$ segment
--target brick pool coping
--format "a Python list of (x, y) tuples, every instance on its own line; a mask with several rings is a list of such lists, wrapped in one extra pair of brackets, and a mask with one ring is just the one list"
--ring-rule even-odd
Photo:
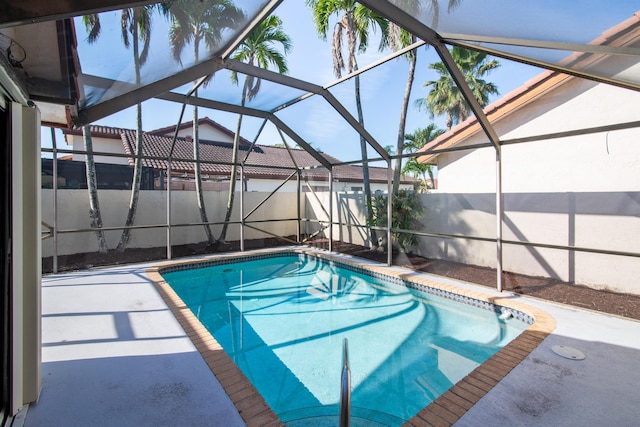
[(195, 266), (216, 260), (227, 260), (244, 257), (250, 254), (270, 254), (289, 253), (308, 254), (357, 268), (409, 281), (418, 285), (515, 310), (533, 318), (535, 322), (509, 343), (405, 423), (402, 427), (415, 427), (452, 425), (459, 419), (526, 357), (555, 329), (556, 323), (555, 319), (542, 310), (511, 299), (507, 296), (494, 296), (435, 281), (423, 274), (395, 267), (391, 268), (355, 258), (311, 249), (282, 249), (225, 255), (218, 255), (202, 259), (170, 262), (157, 265), (148, 269), (146, 273), (186, 333), (230, 398), (248, 427), (285, 425), (220, 345), (164, 279), (160, 273), (164, 269), (185, 266)]

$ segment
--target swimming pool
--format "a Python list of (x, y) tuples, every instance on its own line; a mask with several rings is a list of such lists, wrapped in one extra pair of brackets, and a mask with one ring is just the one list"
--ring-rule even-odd
[(163, 268), (159, 271), (175, 292), (228, 354), (283, 422), (292, 425), (335, 421), (338, 413), (339, 387), (343, 337), (348, 337), (352, 379), (352, 406), (353, 424), (362, 419), (369, 425), (399, 425), (408, 420), (466, 376), (526, 329), (534, 319), (528, 314), (515, 308), (507, 312), (489, 301), (460, 295), (445, 289), (421, 285), (419, 280), (408, 280), (386, 273), (371, 273), (367, 267), (290, 251), (233, 258), (214, 259), (195, 266), (189, 264)]

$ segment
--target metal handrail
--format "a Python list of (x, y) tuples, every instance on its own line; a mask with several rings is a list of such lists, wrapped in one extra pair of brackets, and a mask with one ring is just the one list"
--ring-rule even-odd
[(350, 403), (351, 399), (350, 370), (349, 365), (347, 337), (343, 339), (343, 365), (341, 379), (340, 407), (339, 426), (342, 427), (350, 427), (350, 417), (351, 407)]

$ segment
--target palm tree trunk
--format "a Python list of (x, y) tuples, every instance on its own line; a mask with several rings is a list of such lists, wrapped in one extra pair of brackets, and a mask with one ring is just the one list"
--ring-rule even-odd
[[(243, 117), (241, 114), (238, 119), (234, 140), (231, 171), (227, 207), (223, 226), (219, 240), (223, 242), (225, 241), (229, 222), (231, 218), (235, 195), (236, 180), (240, 133)], [(242, 105), (244, 106), (244, 95)]]
[[(363, 182), (363, 186), (365, 198), (366, 214), (365, 222), (369, 224), (373, 214), (370, 183), (369, 176), (367, 148), (367, 143), (364, 137), (360, 134), (360, 139), (362, 162)], [(359, 74), (355, 78), (355, 93), (357, 110), (359, 122), (362, 127), (364, 127), (364, 120), (360, 92), (360, 83)], [(370, 246), (377, 246), (377, 237), (375, 231), (370, 230)]]
[[(194, 170), (196, 189), (196, 196), (201, 219), (203, 223), (204, 228), (207, 239), (207, 245), (211, 246), (215, 244), (216, 240), (208, 223), (208, 219), (206, 211), (206, 206), (204, 202), (204, 198), (202, 184), (201, 167), (200, 163), (199, 126), (198, 107), (194, 104), (193, 111), (193, 143), (194, 161)], [(200, 39), (196, 33), (194, 36), (194, 53), (195, 63), (198, 63), (199, 59), (199, 47)], [(198, 93), (197, 89), (194, 94), (197, 99)]]
[[(87, 184), (89, 196), (91, 223), (91, 228), (101, 229), (103, 224), (102, 223), (101, 214), (98, 197), (95, 165), (93, 151), (91, 135), (89, 125), (83, 127), (83, 134), (84, 146), (86, 154), (86, 168)], [(98, 249), (100, 253), (104, 253), (108, 252), (106, 241), (103, 230), (96, 230), (96, 235), (98, 242)]]
[(447, 128), (447, 130), (451, 130), (452, 128), (453, 122), (453, 118), (451, 114), (452, 113), (447, 113), (446, 118), (446, 122), (445, 124)]
[[(234, 202), (236, 181), (238, 156), (240, 136), (241, 127), (242, 125), (243, 115), (241, 114), (238, 119), (234, 140), (232, 158), (232, 162), (227, 207), (223, 227), (218, 241), (224, 242), (225, 240), (229, 222), (231, 217)], [(243, 88), (241, 102), (241, 106), (244, 107), (246, 102), (248, 83), (246, 79)]]
[(434, 175), (432, 167), (429, 165), (428, 164), (427, 172), (429, 176), (429, 178), (431, 182), (431, 187), (432, 189), (436, 189)]
[[(134, 224), (139, 196), (142, 164), (142, 111), (141, 104), (136, 104), (136, 110), (137, 122), (135, 155), (131, 194), (125, 227), (130, 227)], [(118, 251), (124, 251), (130, 239), (130, 234), (131, 230), (129, 228), (125, 228), (122, 233), (120, 240), (117, 246)]]
[[(197, 201), (200, 215), (204, 228), (207, 239), (208, 246), (211, 246), (215, 244), (216, 240), (208, 223), (208, 219), (206, 211), (206, 206), (204, 202), (202, 183), (200, 159), (198, 123), (198, 106), (193, 106), (193, 141), (194, 165), (194, 169), (196, 192)], [(197, 90), (194, 95), (197, 97)]]
[[(405, 90), (401, 112), (400, 121), (397, 138), (397, 148), (396, 153), (399, 157), (403, 154), (405, 137), (406, 120), (410, 96), (414, 79), (417, 59), (417, 49), (410, 55), (409, 66), (409, 70)], [(397, 194), (399, 189), (400, 179), (402, 167), (402, 157), (395, 158), (392, 194)], [(412, 42), (415, 42), (415, 37), (412, 37)]]
[[(142, 137), (143, 133), (142, 128), (142, 109), (141, 104), (136, 104), (136, 142), (134, 164), (134, 169), (130, 201), (126, 220), (125, 227), (131, 227), (134, 223), (139, 195), (142, 164)], [(141, 80), (140, 75), (140, 68), (139, 53), (137, 25), (133, 25), (133, 49), (134, 57), (135, 79), (136, 85), (139, 85)], [(130, 228), (124, 228), (120, 240), (117, 246), (118, 251), (123, 252), (126, 248), (126, 246), (130, 239)], [(137, 16), (135, 20), (137, 23)]]

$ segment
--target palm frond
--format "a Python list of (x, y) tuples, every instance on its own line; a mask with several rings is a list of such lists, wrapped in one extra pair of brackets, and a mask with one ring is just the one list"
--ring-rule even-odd
[[(285, 34), (282, 28), (282, 21), (277, 15), (271, 15), (260, 23), (245, 39), (232, 55), (232, 59), (267, 69), (274, 67), (278, 72), (283, 74), (288, 72), (287, 62), (285, 56), (290, 50), (292, 46), (289, 36)], [(242, 103), (246, 100), (250, 101), (257, 95), (261, 87), (261, 80), (250, 76), (246, 76), (243, 91), (243, 98)], [(231, 76), (232, 82), (237, 85), (238, 81), (238, 74), (232, 71)], [(282, 48), (282, 53), (277, 47)]]
[(215, 0), (203, 1), (177, 0), (171, 3), (170, 11), (172, 22), (170, 30), (170, 42), (172, 50), (172, 55), (177, 62), (181, 63), (182, 52), (187, 45), (193, 43), (194, 57), (199, 58), (200, 41), (204, 41), (207, 50), (213, 50), (218, 46), (223, 37), (223, 32), (228, 29), (235, 29), (245, 18), (244, 12), (229, 0)]
[(130, 22), (132, 18), (132, 10), (128, 8), (122, 9), (121, 18), (121, 36), (125, 47), (129, 49), (129, 40)]
[(89, 43), (93, 43), (97, 41), (101, 32), (101, 26), (100, 19), (98, 14), (91, 14), (89, 15), (84, 15), (82, 18), (83, 23), (88, 33), (87, 40)]

